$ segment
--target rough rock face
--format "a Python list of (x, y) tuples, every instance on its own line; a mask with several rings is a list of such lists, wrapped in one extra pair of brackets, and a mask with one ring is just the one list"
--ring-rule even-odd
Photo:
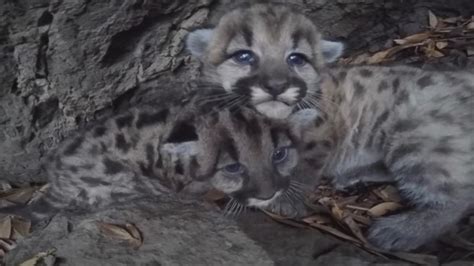
[[(242, 265), (273, 265), (272, 260), (261, 247), (248, 237), (233, 223), (217, 213), (207, 209), (199, 204), (184, 203), (167, 198), (159, 199), (145, 199), (112, 208), (93, 214), (82, 215), (68, 213), (56, 216), (45, 229), (36, 233), (25, 241), (20, 242), (19, 246), (9, 254), (6, 261), (6, 265), (17, 265), (38, 253), (55, 248), (58, 259), (66, 265)], [(132, 223), (139, 229), (144, 240), (143, 245), (136, 249), (119, 240), (101, 234), (96, 224), (97, 221), (120, 224)]]
[[(39, 253), (56, 248), (57, 261), (64, 265), (325, 265), (369, 265), (384, 260), (331, 237), (325, 236), (314, 230), (300, 230), (275, 223), (260, 213), (250, 213), (242, 218), (239, 224), (202, 204), (185, 202), (172, 198), (162, 197), (153, 199), (146, 198), (118, 206), (92, 214), (63, 213), (54, 217), (52, 221), (44, 230), (38, 231), (28, 238), (19, 242), (18, 247), (9, 253), (6, 259), (6, 265), (17, 265)], [(144, 240), (143, 245), (136, 250), (126, 243), (101, 234), (96, 225), (96, 221), (118, 224), (132, 223), (139, 229)], [(395, 262), (391, 265), (403, 265)]]
[[(160, 98), (163, 86), (180, 88), (165, 80), (188, 80), (197, 76), (199, 64), (183, 51), (183, 39), (190, 28), (208, 24), (208, 17), (214, 18), (221, 11), (225, 11), (234, 0), (193, 0), (189, 1), (149, 0), (100, 1), (72, 0), (0, 0), (0, 178), (18, 183), (45, 180), (39, 165), (41, 158), (72, 130), (125, 104), (138, 91), (152, 87), (156, 98)], [(393, 0), (386, 1), (364, 0), (293, 0), (288, 2), (302, 6), (313, 19), (320, 25), (327, 37), (345, 41), (350, 52), (361, 49), (375, 51), (389, 45), (388, 40), (416, 32), (425, 27), (428, 7), (441, 15), (454, 15), (474, 13), (474, 2), (469, 0), (437, 1)], [(465, 65), (467, 60), (458, 60)]]

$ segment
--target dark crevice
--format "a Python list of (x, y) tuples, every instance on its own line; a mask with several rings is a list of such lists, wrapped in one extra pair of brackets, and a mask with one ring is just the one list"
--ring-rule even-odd
[(36, 72), (35, 74), (36, 78), (46, 78), (48, 75), (47, 64), (46, 53), (48, 48), (49, 42), (49, 37), (48, 32), (46, 32), (40, 36), (40, 44), (38, 50), (37, 58), (36, 63)]
[(19, 95), (20, 91), (19, 93), (18, 86), (18, 80), (15, 78), (13, 81), (11, 88), (11, 93), (17, 95)]
[(53, 20), (53, 16), (49, 11), (45, 11), (40, 17), (38, 20), (38, 26), (50, 25)]
[(32, 124), (37, 128), (42, 128), (44, 127), (51, 122), (54, 117), (54, 115), (58, 109), (59, 107), (59, 103), (58, 99), (54, 97), (55, 98), (51, 98), (46, 101), (39, 104), (33, 108), (32, 113), (32, 120), (33, 118)]
[(152, 19), (146, 16), (145, 16), (140, 24), (136, 25), (125, 31), (120, 32), (116, 34), (111, 38), (110, 45), (102, 59), (102, 63), (106, 65), (111, 65), (118, 61), (126, 55), (134, 51), (135, 48), (142, 36), (154, 23)]
[(135, 88), (130, 89), (119, 96), (114, 100), (112, 102), (112, 106), (113, 110), (120, 110), (124, 108), (128, 108), (130, 105), (130, 99), (132, 99), (135, 95), (138, 89), (138, 87), (133, 87)]

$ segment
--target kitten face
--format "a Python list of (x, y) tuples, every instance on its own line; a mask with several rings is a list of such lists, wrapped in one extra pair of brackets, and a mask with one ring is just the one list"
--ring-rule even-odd
[(187, 41), (188, 49), (205, 63), (207, 78), (213, 82), (218, 83), (227, 91), (242, 96), (243, 101), (248, 103), (261, 113), (270, 118), (286, 118), (299, 103), (308, 102), (317, 92), (317, 84), (320, 79), (320, 70), (324, 62), (334, 61), (342, 52), (342, 44), (321, 40), (318, 31), (312, 22), (303, 15), (282, 5), (270, 5), (258, 4), (250, 7), (238, 8), (223, 16), (215, 29), (198, 30), (190, 34)]
[(278, 197), (286, 193), (291, 185), (293, 172), (298, 162), (298, 155), (289, 131), (283, 123), (271, 121), (250, 109), (241, 109), (235, 112), (221, 111), (213, 120), (211, 126), (203, 126), (198, 129), (201, 156), (198, 156), (198, 163), (203, 174), (209, 166), (207, 179), (215, 188), (222, 191), (243, 205), (259, 207), (266, 207), (273, 203)]

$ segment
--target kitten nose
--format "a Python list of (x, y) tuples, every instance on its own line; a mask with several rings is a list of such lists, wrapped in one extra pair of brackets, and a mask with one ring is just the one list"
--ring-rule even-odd
[(286, 80), (280, 79), (271, 79), (266, 82), (265, 87), (268, 93), (275, 97), (284, 92), (286, 89), (288, 85), (288, 83)]

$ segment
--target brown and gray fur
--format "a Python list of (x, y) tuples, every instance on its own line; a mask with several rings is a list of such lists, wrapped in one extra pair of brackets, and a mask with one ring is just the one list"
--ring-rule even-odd
[[(49, 157), (46, 167), (49, 175), (49, 188), (47, 194), (28, 209), (32, 214), (32, 218), (35, 222), (48, 217), (56, 211), (66, 208), (82, 209), (88, 211), (105, 207), (112, 203), (124, 202), (143, 195), (159, 195), (164, 193), (177, 192), (192, 194), (199, 194), (212, 187), (227, 193), (232, 199), (226, 211), (232, 213), (240, 212), (247, 206), (274, 209), (275, 202), (285, 201), (282, 205), (285, 213), (298, 212), (291, 205), (291, 200), (297, 200), (302, 191), (297, 182), (290, 180), (298, 160), (298, 156), (288, 129), (285, 124), (272, 121), (248, 108), (224, 108), (219, 110), (206, 107), (206, 102), (215, 102), (222, 94), (199, 93), (183, 103), (178, 103), (163, 107), (144, 106), (133, 108), (125, 112), (91, 126), (64, 141)], [(285, 159), (277, 162), (272, 161), (272, 154), (283, 149), (287, 152)], [(226, 170), (229, 165), (240, 170), (234, 173)]]
[[(317, 27), (303, 15), (283, 5), (259, 5), (240, 7), (224, 16), (214, 30), (210, 30), (200, 57), (210, 73), (209, 77), (216, 83), (229, 83), (228, 91), (235, 94), (244, 93), (257, 110), (270, 117), (285, 118), (289, 110), (280, 107), (281, 112), (271, 113), (252, 102), (252, 88), (265, 86), (269, 81), (283, 79), (282, 84), (291, 84), (294, 79), (300, 79), (300, 94), (292, 100), (290, 106), (310, 107), (317, 110), (316, 118), (307, 120), (306, 127), (300, 123), (298, 127), (306, 128), (301, 136), (306, 144), (300, 151), (301, 161), (313, 162), (316, 167), (314, 175), (331, 177), (336, 187), (342, 189), (360, 182), (395, 182), (411, 208), (405, 212), (376, 220), (369, 229), (368, 238), (371, 243), (386, 249), (405, 250), (414, 249), (436, 238), (451, 228), (473, 206), (474, 188), (474, 76), (467, 72), (431, 72), (404, 66), (392, 67), (364, 66), (341, 68), (330, 68), (325, 66), (325, 59), (340, 56), (342, 45), (321, 41)], [(250, 66), (237, 64), (229, 55), (234, 49), (248, 49), (258, 56), (256, 63)], [(289, 67), (286, 61), (288, 54), (293, 51), (302, 52), (307, 59), (304, 65)], [(188, 43), (191, 51), (197, 50), (191, 41), (191, 36)]]

